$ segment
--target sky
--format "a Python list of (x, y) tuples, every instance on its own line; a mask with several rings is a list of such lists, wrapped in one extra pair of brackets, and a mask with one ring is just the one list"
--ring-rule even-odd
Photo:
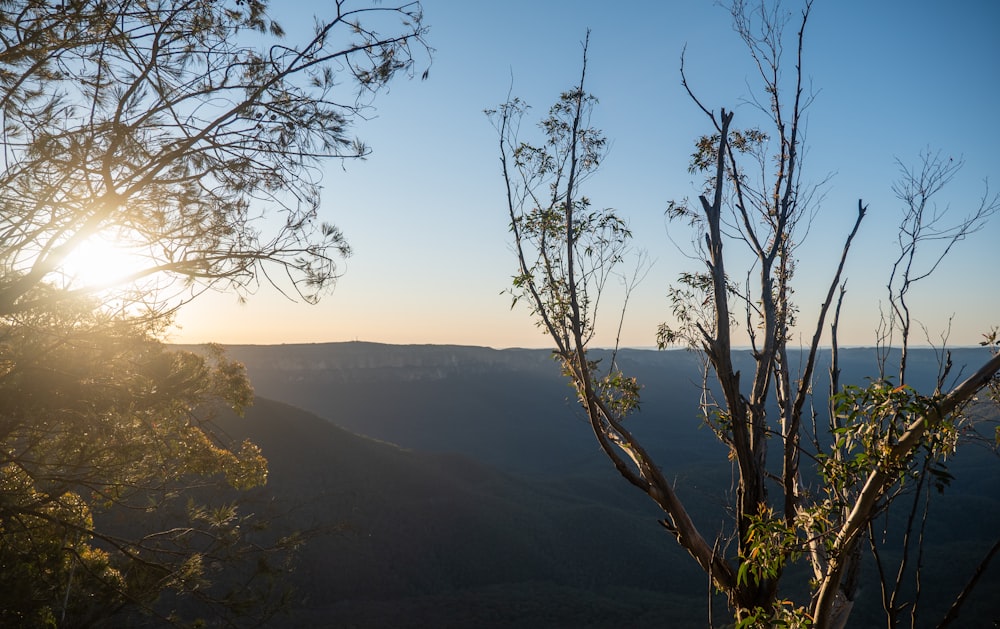
[[(663, 218), (668, 200), (697, 197), (700, 177), (686, 172), (695, 139), (711, 129), (680, 84), (680, 55), (685, 49), (689, 83), (707, 108), (735, 110), (734, 126), (757, 120), (747, 100), (755, 71), (725, 9), (710, 0), (608, 2), (585, 0), (422, 0), (433, 56), (428, 80), (397, 81), (377, 99), (375, 115), (354, 130), (374, 151), (366, 161), (327, 164), (321, 218), (342, 228), (353, 250), (335, 290), (315, 306), (294, 302), (263, 288), (245, 303), (228, 293), (207, 293), (181, 311), (168, 340), (181, 343), (272, 344), (362, 340), (398, 344), (457, 344), (496, 347), (550, 347), (523, 305), (513, 308), (506, 290), (517, 267), (508, 230), (496, 132), (483, 112), (515, 94), (533, 106), (534, 121), (579, 77), (582, 39), (591, 28), (587, 89), (599, 99), (592, 121), (612, 141), (609, 155), (583, 191), (597, 207), (614, 207), (630, 223), (636, 248), (653, 264), (630, 298), (622, 326), (622, 346), (654, 347), (658, 323), (672, 321), (667, 291), (680, 272), (702, 270), (690, 254), (690, 234)], [(901, 205), (891, 190), (902, 163), (918, 167), (922, 150), (964, 161), (964, 167), (936, 199), (947, 221), (958, 221), (979, 204), (989, 180), (990, 196), (1000, 189), (1000, 126), (995, 122), (1000, 83), (1000, 4), (991, 0), (881, 0), (816, 0), (806, 31), (803, 71), (816, 99), (807, 112), (805, 179), (825, 183), (815, 219), (799, 250), (796, 299), (804, 323), (822, 302), (860, 198), (870, 207), (846, 268), (847, 291), (839, 340), (842, 345), (873, 345), (894, 253)], [(921, 326), (916, 343), (940, 343), (946, 329), (950, 345), (975, 345), (1000, 319), (1000, 291), (996, 290), (1000, 220), (999, 216), (959, 245), (932, 277), (913, 288), (912, 305)], [(614, 344), (622, 291), (614, 284), (599, 318), (595, 347)], [(322, 3), (282, 2), (280, 18), (291, 33), (322, 11)], [(809, 343), (812, 323), (798, 330), (795, 342)], [(787, 0), (785, 7), (797, 12), (799, 3)]]

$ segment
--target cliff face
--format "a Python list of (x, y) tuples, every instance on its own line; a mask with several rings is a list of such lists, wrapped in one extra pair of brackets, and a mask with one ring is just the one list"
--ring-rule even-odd
[[(494, 349), (482, 347), (450, 345), (392, 345), (363, 342), (265, 345), (226, 345), (229, 356), (244, 363), (251, 374), (279, 373), (288, 378), (302, 378), (320, 381), (368, 381), (385, 379), (402, 381), (435, 380), (464, 375), (482, 375), (497, 372), (516, 372), (545, 377), (558, 376), (559, 369), (549, 349)], [(616, 361), (628, 372), (636, 371), (649, 378), (644, 384), (650, 389), (664, 386), (664, 377), (683, 376), (690, 382), (697, 377), (698, 357), (692, 352), (624, 349), (617, 352)], [(877, 375), (879, 364), (878, 355), (873, 348), (847, 348), (840, 351), (841, 368), (847, 380), (860, 380)], [(934, 349), (912, 349), (909, 358), (911, 376), (918, 387), (932, 386), (941, 355)], [(982, 348), (959, 348), (951, 352), (954, 364), (953, 377), (968, 373), (985, 360), (986, 354)], [(735, 361), (738, 368), (752, 368), (753, 360), (749, 350), (735, 352)], [(612, 352), (605, 350), (593, 350), (592, 356), (609, 363)], [(823, 374), (829, 361), (826, 353), (822, 351), (817, 373)], [(898, 359), (898, 352), (891, 352), (886, 359), (891, 377), (891, 367)], [(200, 346), (177, 346), (198, 352)]]
[(272, 377), (283, 374), (285, 378), (333, 382), (360, 382), (380, 380), (405, 381), (438, 380), (461, 375), (481, 375), (496, 371), (527, 371), (541, 375), (559, 374), (548, 350), (527, 350), (517, 349), (497, 350), (480, 347), (442, 345), (389, 345), (360, 342), (263, 346), (245, 345), (226, 346), (231, 357), (244, 363), (251, 374), (271, 373)]

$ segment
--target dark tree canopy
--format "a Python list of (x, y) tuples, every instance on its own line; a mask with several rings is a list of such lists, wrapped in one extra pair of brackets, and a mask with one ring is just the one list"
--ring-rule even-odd
[(266, 482), (267, 463), (253, 443), (229, 444), (214, 438), (209, 421), (220, 402), (239, 410), (252, 401), (252, 391), (241, 366), (224, 360), (219, 353), (212, 359), (170, 351), (130, 321), (111, 322), (90, 305), (63, 301), (58, 309), (24, 315), (2, 330), (3, 373), (0, 377), (0, 515), (0, 581), (0, 621), (11, 626), (84, 626), (130, 606), (151, 606), (163, 589), (191, 589), (203, 575), (204, 566), (239, 543), (238, 536), (222, 534), (226, 522), (191, 521), (186, 529), (148, 530), (139, 535), (120, 525), (115, 531), (95, 525), (95, 517), (110, 510), (129, 521), (180, 500), (177, 492), (195, 483), (206, 484), (215, 476), (236, 488), (249, 488)]

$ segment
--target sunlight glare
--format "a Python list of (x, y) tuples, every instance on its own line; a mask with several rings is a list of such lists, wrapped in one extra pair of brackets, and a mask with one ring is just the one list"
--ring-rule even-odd
[(129, 278), (149, 266), (149, 260), (138, 254), (135, 248), (106, 235), (98, 235), (86, 241), (78, 247), (63, 261), (60, 270), (68, 287), (101, 289), (118, 287), (129, 282)]

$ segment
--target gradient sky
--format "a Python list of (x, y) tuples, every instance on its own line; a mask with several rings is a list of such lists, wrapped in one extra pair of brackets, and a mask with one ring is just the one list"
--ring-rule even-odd
[[(231, 294), (207, 294), (181, 312), (170, 341), (268, 344), (357, 340), (397, 343), (471, 344), (498, 347), (549, 347), (521, 305), (512, 311), (505, 291), (516, 268), (510, 245), (495, 131), (482, 111), (505, 100), (510, 90), (533, 106), (536, 119), (578, 78), (582, 38), (592, 28), (588, 88), (600, 100), (592, 122), (612, 140), (611, 153), (584, 190), (596, 206), (614, 207), (630, 221), (637, 245), (655, 264), (633, 295), (624, 321), (623, 345), (652, 347), (658, 323), (669, 320), (668, 286), (681, 270), (701, 270), (683, 254), (690, 235), (663, 220), (668, 200), (697, 196), (698, 178), (686, 173), (693, 140), (710, 129), (679, 83), (679, 56), (686, 45), (688, 78), (707, 107), (736, 109), (736, 127), (754, 120), (753, 107), (743, 104), (755, 72), (725, 10), (709, 0), (681, 0), (616, 3), (586, 0), (422, 1), (434, 55), (429, 81), (399, 81), (376, 102), (377, 116), (355, 130), (375, 151), (365, 162), (328, 164), (322, 218), (341, 227), (355, 250), (336, 289), (317, 306), (291, 302), (263, 288), (244, 305)], [(897, 158), (913, 166), (926, 148), (966, 163), (937, 201), (956, 221), (979, 203), (989, 177), (993, 191), (1000, 190), (1000, 131), (996, 110), (1000, 87), (1000, 3), (989, 0), (835, 0), (816, 0), (806, 35), (804, 70), (817, 96), (808, 114), (806, 178), (818, 182), (831, 175), (819, 212), (801, 252), (796, 296), (806, 322), (822, 299), (861, 197), (870, 207), (846, 271), (848, 286), (840, 343), (871, 346), (893, 254), (901, 205), (890, 189), (898, 175)], [(1000, 293), (997, 289), (999, 217), (959, 246), (933, 278), (915, 288), (912, 303), (935, 343), (953, 315), (951, 345), (974, 345), (991, 326), (1000, 324)], [(320, 9), (304, 2), (281, 4), (281, 16), (294, 5), (302, 14), (282, 18), (291, 31)], [(617, 313), (606, 310), (595, 345), (612, 344)]]

